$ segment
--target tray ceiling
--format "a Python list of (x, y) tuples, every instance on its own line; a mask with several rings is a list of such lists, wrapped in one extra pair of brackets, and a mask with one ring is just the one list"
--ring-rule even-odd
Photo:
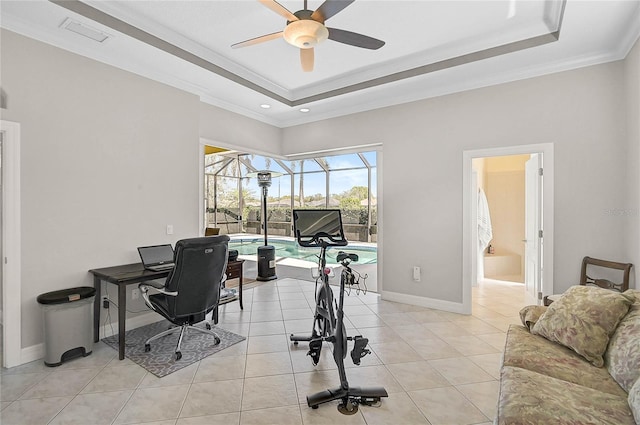
[[(640, 25), (640, 1), (580, 1), (574, 0), (518, 1), (395, 1), (357, 0), (326, 21), (326, 26), (360, 33), (386, 41), (380, 50), (363, 49), (327, 40), (315, 46), (315, 66), (313, 72), (303, 72), (300, 66), (299, 50), (280, 38), (241, 49), (231, 49), (233, 43), (284, 30), (286, 19), (256, 1), (3, 1), (1, 5), (2, 27), (74, 52), (197, 94), (205, 102), (282, 127), (351, 113), (623, 58), (638, 36)], [(280, 1), (292, 13), (303, 8), (303, 1)], [(308, 1), (308, 9), (315, 10), (323, 1)]]

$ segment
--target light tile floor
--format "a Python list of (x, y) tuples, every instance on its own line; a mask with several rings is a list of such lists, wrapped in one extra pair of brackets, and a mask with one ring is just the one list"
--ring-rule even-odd
[(57, 368), (48, 368), (40, 361), (1, 371), (1, 424), (152, 424), (157, 425), (238, 424), (314, 425), (319, 424), (488, 424), (493, 420), (497, 398), (500, 360), (507, 328), (510, 323), (519, 323), (518, 311), (524, 304), (523, 285), (487, 280), (473, 291), (473, 315), (468, 316), (386, 301), (371, 293), (345, 297), (346, 328), (349, 335), (361, 334), (369, 339), (372, 354), (363, 358), (360, 366), (353, 365), (349, 355), (345, 360), (348, 382), (354, 386), (384, 386), (389, 394), (378, 407), (363, 406), (352, 416), (341, 415), (336, 408), (337, 402), (324, 404), (315, 410), (307, 407), (305, 395), (339, 386), (338, 374), (329, 349), (325, 349), (318, 365), (314, 367), (306, 354), (307, 344), (294, 345), (287, 340), (290, 333), (310, 332), (314, 301), (314, 283), (288, 278), (261, 285), (245, 292), (243, 310), (234, 302), (221, 308), (219, 327), (247, 336), (247, 340), (160, 379), (128, 360), (119, 361), (115, 350), (99, 342), (90, 356), (68, 362)]

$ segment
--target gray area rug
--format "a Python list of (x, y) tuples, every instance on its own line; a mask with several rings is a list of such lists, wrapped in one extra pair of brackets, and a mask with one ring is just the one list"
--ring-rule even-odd
[[(188, 330), (182, 341), (181, 347), (182, 359), (175, 361), (175, 350), (179, 335), (179, 332), (164, 337), (152, 342), (150, 352), (144, 352), (144, 343), (149, 338), (168, 329), (172, 324), (165, 320), (127, 331), (125, 335), (125, 357), (138, 364), (158, 377), (162, 377), (181, 369), (210, 355), (220, 351), (246, 339), (242, 336), (214, 326), (212, 329), (222, 341), (216, 346), (213, 337), (200, 332)], [(103, 342), (117, 350), (118, 346), (118, 334), (103, 339)], [(196, 326), (204, 328), (204, 322)]]

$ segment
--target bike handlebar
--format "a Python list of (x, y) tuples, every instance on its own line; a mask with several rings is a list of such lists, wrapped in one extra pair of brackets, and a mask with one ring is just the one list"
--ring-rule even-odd
[[(320, 232), (312, 236), (310, 236), (308, 240), (303, 239), (304, 237), (299, 234), (297, 238), (299, 244), (304, 247), (316, 247), (324, 245), (327, 246), (346, 246), (348, 243), (348, 241), (341, 237), (337, 238), (327, 233), (323, 232)], [(329, 240), (331, 242), (326, 242), (325, 238)]]

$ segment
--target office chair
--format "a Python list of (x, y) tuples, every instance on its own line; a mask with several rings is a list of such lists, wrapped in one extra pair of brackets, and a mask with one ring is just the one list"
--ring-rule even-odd
[[(175, 244), (174, 259), (175, 267), (168, 276), (164, 285), (154, 285), (150, 282), (141, 283), (139, 287), (147, 306), (163, 316), (176, 326), (150, 338), (145, 343), (145, 352), (150, 351), (152, 341), (173, 333), (180, 332), (175, 352), (177, 361), (181, 359), (181, 343), (188, 328), (189, 329), (212, 335), (215, 340), (215, 345), (220, 344), (220, 339), (211, 329), (211, 323), (205, 318), (208, 313), (217, 308), (220, 297), (220, 287), (225, 277), (228, 255), (228, 245), (229, 237), (225, 235), (180, 240)], [(206, 329), (192, 326), (206, 320)], [(151, 288), (160, 293), (148, 294)]]

